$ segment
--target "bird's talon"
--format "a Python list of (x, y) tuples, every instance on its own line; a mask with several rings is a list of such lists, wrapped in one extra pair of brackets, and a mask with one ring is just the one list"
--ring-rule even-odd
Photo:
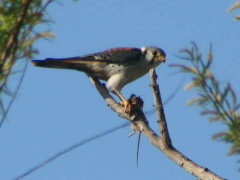
[(123, 107), (123, 111), (126, 113), (130, 113), (131, 111), (131, 104), (126, 100), (124, 101), (122, 101), (121, 104)]

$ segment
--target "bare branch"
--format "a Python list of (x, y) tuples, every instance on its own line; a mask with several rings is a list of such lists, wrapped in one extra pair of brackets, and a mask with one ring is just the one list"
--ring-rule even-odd
[(156, 81), (157, 79), (157, 75), (154, 69), (150, 70), (151, 83), (150, 87), (151, 86), (154, 96), (153, 95), (155, 108), (156, 111), (157, 121), (161, 135), (165, 140), (163, 141), (166, 142), (166, 146), (171, 147), (172, 145), (171, 139), (168, 130), (167, 123), (165, 117), (164, 110), (161, 98), (159, 87)]
[[(172, 146), (170, 136), (168, 132), (167, 125), (164, 113), (159, 87), (156, 82), (157, 76), (153, 70), (150, 74), (151, 74), (151, 79), (154, 97), (155, 101), (155, 106), (159, 108), (157, 108), (157, 114), (159, 121), (159, 126), (162, 137), (158, 136), (149, 126), (146, 119), (144, 114), (140, 108), (131, 113), (131, 117), (123, 111), (123, 107), (116, 102), (109, 93), (104, 84), (101, 84), (99, 80), (91, 77), (89, 77), (91, 81), (97, 89), (106, 102), (108, 106), (109, 106), (122, 117), (132, 122), (136, 126), (138, 130), (146, 136), (151, 143), (160, 150), (168, 157), (177, 164), (191, 174), (203, 180), (223, 180), (225, 179), (218, 176), (206, 168), (202, 167), (195, 163), (185, 156)], [(128, 123), (124, 123), (124, 124), (118, 127), (114, 128), (82, 141), (67, 148), (54, 155), (48, 159), (35, 166), (13, 180), (19, 180), (23, 178), (32, 173), (63, 155), (80, 146), (86, 143), (113, 132), (128, 125)]]
[(111, 107), (113, 111), (117, 112), (121, 117), (130, 121), (134, 120), (133, 119), (133, 117), (129, 117), (129, 115), (123, 111), (123, 107), (117, 103), (109, 93), (104, 84), (101, 84), (99, 80), (91, 77), (89, 77), (91, 82), (92, 82), (97, 89), (100, 94), (104, 99), (107, 104), (107, 105)]
[(141, 132), (147, 137), (151, 144), (152, 144), (164, 153), (168, 157), (177, 164), (191, 174), (203, 180), (223, 180), (225, 179), (215, 174), (206, 168), (198, 165), (185, 156), (172, 146), (170, 136), (168, 132), (167, 125), (163, 109), (163, 105), (161, 103), (161, 99), (160, 92), (159, 88), (156, 82), (156, 75), (151, 75), (151, 81), (156, 83), (151, 86), (154, 87), (154, 98), (159, 107), (158, 106), (159, 125), (160, 131), (163, 137), (158, 136), (149, 126), (147, 122), (144, 114), (141, 109), (129, 118), (127, 114), (123, 112), (123, 107), (116, 102), (111, 96), (108, 91), (103, 84), (101, 84), (99, 80), (94, 78), (90, 77), (90, 79), (97, 89), (108, 105), (116, 112), (122, 117), (128, 120), (132, 120), (132, 124), (133, 122)]

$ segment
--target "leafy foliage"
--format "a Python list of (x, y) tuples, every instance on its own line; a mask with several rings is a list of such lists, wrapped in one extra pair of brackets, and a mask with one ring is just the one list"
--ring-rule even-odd
[(237, 96), (232, 88), (230, 83), (220, 84), (210, 69), (213, 61), (212, 51), (210, 46), (210, 51), (208, 52), (206, 60), (202, 58), (202, 56), (198, 49), (197, 45), (194, 43), (192, 43), (192, 48), (186, 48), (180, 51), (184, 56), (179, 58), (185, 61), (184, 64), (176, 64), (171, 66), (176, 67), (182, 72), (187, 73), (191, 75), (191, 82), (185, 86), (185, 89), (192, 89), (196, 90), (197, 97), (189, 100), (187, 104), (190, 105), (194, 104), (204, 109), (201, 112), (202, 115), (208, 115), (211, 122), (219, 121), (225, 124), (227, 128), (226, 132), (221, 132), (214, 135), (213, 137), (232, 144), (229, 153), (230, 154), (240, 154), (240, 118), (239, 111), (240, 105), (237, 100)]
[[(52, 1), (50, 0), (44, 2), (40, 0), (1, 0), (0, 5), (0, 109), (2, 117), (0, 124), (0, 128), (14, 99), (21, 82), (21, 79), (17, 87), (15, 93), (12, 93), (8, 87), (7, 84), (9, 77), (13, 72), (13, 68), (17, 61), (31, 59), (33, 55), (37, 53), (37, 50), (33, 48), (33, 43), (40, 38), (46, 37), (50, 37), (54, 36), (48, 31), (42, 32), (36, 32), (34, 28), (38, 25), (44, 23), (49, 22), (48, 20), (44, 19), (45, 9)], [(4, 104), (3, 99), (5, 95), (10, 95), (10, 101)], [(26, 69), (26, 65), (25, 68), (22, 70), (23, 76)]]
[[(228, 8), (228, 11), (229, 13), (238, 8), (240, 8), (240, 1), (237, 1), (237, 2)], [(240, 15), (236, 15), (234, 18), (234, 19), (239, 20), (240, 20)]]

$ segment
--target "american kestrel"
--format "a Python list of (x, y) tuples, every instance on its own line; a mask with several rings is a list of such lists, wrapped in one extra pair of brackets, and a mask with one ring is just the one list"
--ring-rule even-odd
[(147, 47), (137, 48), (114, 48), (106, 50), (101, 52), (75, 57), (57, 59), (53, 58), (48, 58), (44, 60), (34, 60), (32, 61), (35, 66), (51, 68), (72, 69), (82, 71), (86, 73), (89, 76), (103, 80), (107, 82), (107, 88), (118, 96), (122, 102), (124, 106), (124, 112), (127, 108), (129, 106), (129, 102), (123, 96), (120, 92), (123, 87), (127, 84), (137, 79), (147, 73), (151, 69), (157, 67), (160, 63), (165, 62), (166, 55), (164, 51), (158, 47), (150, 46)]

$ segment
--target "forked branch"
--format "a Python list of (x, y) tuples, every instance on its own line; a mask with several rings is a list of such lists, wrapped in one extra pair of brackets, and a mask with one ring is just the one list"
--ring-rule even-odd
[(129, 120), (136, 125), (141, 132), (145, 135), (152, 144), (160, 150), (168, 157), (177, 164), (191, 174), (202, 180), (223, 180), (225, 179), (215, 174), (206, 168), (198, 165), (185, 156), (180, 152), (176, 149), (174, 147), (171, 142), (170, 136), (168, 132), (167, 124), (164, 113), (159, 87), (156, 82), (157, 76), (154, 70), (150, 72), (151, 81), (151, 85), (153, 92), (154, 99), (158, 122), (161, 136), (157, 135), (149, 126), (147, 122), (144, 114), (141, 109), (135, 112), (131, 117), (123, 111), (123, 107), (115, 101), (106, 88), (104, 84), (103, 84), (97, 79), (90, 77), (91, 82), (92, 82), (106, 102), (108, 106), (111, 106), (112, 110), (118, 113), (118, 115), (125, 119)]

